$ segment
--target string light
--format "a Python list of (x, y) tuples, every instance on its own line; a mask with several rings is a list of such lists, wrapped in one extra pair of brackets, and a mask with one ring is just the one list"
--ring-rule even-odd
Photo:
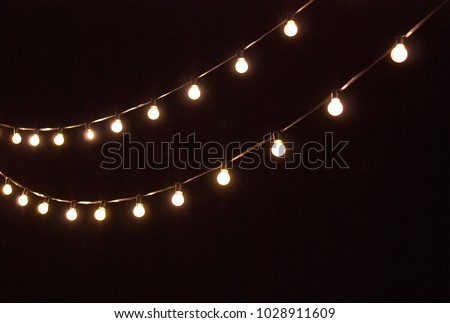
[(99, 208), (95, 211), (94, 216), (96, 220), (101, 222), (102, 221), (106, 219), (106, 211), (105, 207), (106, 203), (105, 201), (102, 201), (100, 204)]
[(331, 92), (331, 98), (330, 102), (327, 107), (328, 113), (333, 116), (339, 116), (343, 111), (343, 106), (339, 98), (338, 97), (338, 91), (333, 91), (335, 92)]
[(135, 217), (140, 218), (144, 216), (145, 214), (145, 209), (142, 203), (142, 199), (140, 195), (139, 194), (136, 198), (136, 204), (133, 210), (133, 213)]
[(59, 146), (63, 145), (65, 140), (63, 135), (62, 133), (62, 129), (60, 129), (57, 134), (53, 137), (53, 141), (55, 145)]
[(188, 94), (189, 98), (195, 101), (196, 100), (200, 98), (201, 94), (201, 92), (196, 80), (194, 77), (191, 82), (191, 86), (189, 87)]
[(48, 197), (46, 197), (43, 202), (38, 205), (37, 209), (40, 214), (44, 215), (48, 213), (49, 209), (49, 204), (50, 198)]
[(178, 206), (176, 207), (183, 205), (184, 203), (184, 198), (183, 193), (181, 189), (181, 183), (176, 183), (175, 186), (175, 192), (173, 195), (171, 200), (173, 205)]
[(217, 176), (217, 181), (220, 185), (224, 186), (229, 184), (230, 181), (230, 177), (228, 169), (224, 168), (222, 168)]
[(271, 151), (273, 155), (277, 157), (281, 157), (285, 154), (286, 150), (285, 145), (284, 145), (282, 140), (279, 137), (279, 132), (274, 132), (272, 135), (273, 140), (273, 144), (271, 148)]
[(67, 220), (71, 221), (75, 221), (77, 219), (76, 202), (74, 201), (72, 201), (70, 207), (66, 213), (66, 216)]
[(38, 146), (40, 143), (40, 139), (37, 131), (35, 131), (29, 138), (29, 144), (34, 147)]
[(6, 176), (5, 181), (5, 183), (2, 189), (4, 195), (9, 196), (7, 195), (11, 195), (13, 190), (11, 184), (10, 185), (9, 180)]
[(86, 127), (85, 134), (85, 138), (90, 141), (94, 139), (95, 138), (95, 134), (93, 130), (90, 128), (90, 124), (86, 124), (85, 127)]
[(403, 37), (398, 37), (396, 40), (396, 44), (394, 48), (392, 49), (390, 54), (393, 61), (397, 63), (402, 63), (407, 60), (408, 54), (407, 50), (404, 44)]
[(15, 129), (14, 128), (13, 136), (12, 134), (11, 141), (15, 144), (20, 144), (22, 140), (22, 138), (19, 132)]
[(22, 193), (17, 199), (18, 204), (23, 207), (24, 205), (25, 207), (28, 203), (28, 200), (27, 191), (25, 188)]
[(115, 133), (119, 133), (123, 130), (123, 126), (119, 115), (116, 115), (116, 117), (114, 121), (112, 122), (111, 126), (111, 130)]
[(156, 100), (152, 100), (152, 102), (149, 109), (147, 114), (149, 119), (154, 120), (158, 119), (160, 114), (160, 113), (156, 104)]
[(237, 55), (237, 60), (235, 66), (236, 71), (241, 74), (246, 73), (248, 69), (248, 64), (245, 59), (243, 55), (243, 51), (238, 51), (236, 57)]
[(289, 13), (286, 24), (284, 27), (284, 32), (286, 36), (291, 37), (295, 36), (297, 33), (298, 32), (298, 28), (295, 21), (294, 20), (294, 15)]

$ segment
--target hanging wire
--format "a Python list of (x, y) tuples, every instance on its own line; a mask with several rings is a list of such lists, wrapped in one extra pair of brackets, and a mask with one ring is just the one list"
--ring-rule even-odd
[[(57, 198), (34, 191), (12, 179), (4, 173), (0, 171), (0, 176), (4, 177), (5, 181), (11, 183), (27, 192), (39, 197), (62, 203), (72, 204), (73, 200)], [(384, 58), (386, 57), (390, 50), (382, 55), (361, 71), (354, 76), (339, 89), (342, 91), (346, 89), (363, 75), (370, 70)], [(327, 98), (283, 128), (278, 132), (284, 132), (300, 122), (304, 120), (314, 112), (321, 108), (329, 100), (328, 96)], [(76, 204), (89, 205), (98, 204), (103, 202), (108, 203), (117, 203), (135, 200), (137, 195), (135, 195), (128, 197), (109, 200), (81, 201), (77, 201)], [(449, 1), (445, 0), (410, 30), (404, 37), (409, 37), (427, 21), (433, 15)], [(260, 142), (248, 148), (228, 161), (225, 161), (231, 163), (236, 161), (243, 157), (250, 152), (259, 148), (263, 145), (271, 141), (270, 136)], [(221, 166), (215, 168), (209, 169), (199, 174), (189, 178), (180, 183), (186, 184), (208, 174), (213, 171), (221, 168)], [(139, 195), (145, 197), (151, 196), (174, 189), (176, 185), (172, 185), (167, 187), (144, 194)], [(299, 10), (315, 1), (312, 0)], [(116, 117), (114, 115), (110, 117)]]

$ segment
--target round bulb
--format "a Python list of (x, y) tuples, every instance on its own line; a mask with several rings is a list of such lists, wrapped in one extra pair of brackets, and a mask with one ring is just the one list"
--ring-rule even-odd
[(295, 36), (297, 34), (298, 30), (298, 28), (294, 20), (288, 20), (284, 28), (284, 32), (286, 36), (291, 37)]
[(328, 105), (327, 109), (330, 115), (335, 116), (339, 116), (343, 111), (343, 106), (339, 98), (332, 98), (330, 103)]
[(194, 84), (190, 86), (188, 93), (189, 98), (193, 100), (196, 100), (200, 98), (201, 92), (198, 86), (199, 85)]
[(49, 209), (49, 204), (46, 202), (41, 202), (43, 203), (39, 204), (37, 208), (39, 213), (43, 215), (47, 214)]
[(2, 189), (3, 193), (3, 194), (8, 196), (8, 195), (12, 194), (12, 186), (8, 183), (4, 185)]
[(31, 135), (29, 139), (29, 143), (30, 145), (35, 147), (39, 145), (40, 144), (40, 140), (39, 135), (35, 133), (36, 134)]
[(77, 212), (75, 208), (73, 207), (71, 207), (66, 213), (66, 217), (69, 221), (73, 221), (77, 219)]
[(241, 74), (246, 73), (248, 69), (248, 63), (246, 61), (244, 57), (239, 57), (236, 62), (235, 67), (236, 71)]
[(104, 207), (100, 207), (95, 211), (94, 216), (96, 220), (101, 221), (105, 220), (106, 216), (106, 211)]
[(134, 216), (140, 218), (144, 216), (145, 214), (145, 209), (142, 203), (136, 203), (136, 205), (133, 210), (133, 212)]
[(228, 170), (226, 169), (221, 169), (221, 170), (217, 177), (217, 182), (221, 185), (225, 185), (229, 184), (230, 180), (230, 176)]
[(95, 136), (95, 134), (91, 129), (87, 129), (85, 133), (85, 136), (87, 140), (93, 140)]
[(180, 191), (176, 191), (173, 196), (172, 198), (172, 202), (174, 204), (172, 205), (179, 206), (183, 205), (184, 201), (183, 193)]
[(123, 127), (122, 123), (120, 119), (115, 119), (113, 123), (111, 124), (111, 128), (113, 132), (118, 133), (120, 133), (122, 131)]
[(64, 137), (62, 133), (59, 133), (55, 135), (53, 139), (55, 145), (60, 146), (64, 144)]
[(19, 196), (17, 200), (19, 205), (22, 206), (26, 206), (28, 203), (28, 196), (24, 194), (20, 195), (22, 196)]
[(21, 135), (17, 132), (15, 132), (11, 138), (12, 142), (15, 144), (20, 144), (22, 140), (22, 139)]
[(393, 61), (397, 63), (401, 63), (405, 61), (407, 59), (408, 53), (406, 48), (404, 44), (399, 43), (392, 49), (391, 53), (391, 57)]
[(279, 157), (283, 156), (285, 153), (286, 149), (282, 141), (283, 140), (278, 139), (276, 140), (275, 140), (271, 148), (271, 151), (274, 156)]
[(160, 114), (158, 109), (156, 105), (153, 105), (149, 108), (148, 113), (148, 118), (152, 120), (154, 120), (158, 119)]

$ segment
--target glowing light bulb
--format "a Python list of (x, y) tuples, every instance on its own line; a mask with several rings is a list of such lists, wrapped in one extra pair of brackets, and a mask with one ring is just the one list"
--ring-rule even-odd
[(147, 114), (149, 119), (154, 120), (158, 119), (160, 114), (158, 108), (155, 104), (152, 104), (149, 109)]
[(6, 182), (3, 187), (2, 190), (4, 195), (9, 196), (7, 195), (11, 195), (13, 190), (11, 185), (7, 182)]
[(95, 136), (95, 134), (89, 127), (85, 132), (85, 138), (88, 140), (93, 140)]
[(37, 208), (38, 212), (43, 215), (47, 214), (49, 210), (49, 203), (47, 201), (43, 201), (45, 202), (40, 203)]
[(22, 140), (22, 138), (20, 134), (18, 132), (14, 131), (14, 133), (11, 138), (12, 142), (15, 144), (20, 144)]
[(65, 140), (64, 141), (64, 137), (62, 133), (61, 132), (57, 134), (53, 137), (54, 144), (58, 146), (59, 146), (63, 145)]
[(245, 59), (244, 57), (239, 57), (236, 62), (235, 67), (236, 71), (241, 74), (246, 73), (248, 69), (248, 64)]
[(192, 84), (189, 89), (188, 91), (188, 95), (190, 99), (195, 100), (199, 99), (201, 94), (201, 92), (197, 84)]
[(327, 108), (329, 114), (333, 116), (339, 116), (343, 111), (343, 106), (339, 98), (335, 97), (333, 98), (332, 98)]
[(140, 218), (144, 216), (145, 214), (145, 209), (143, 205), (144, 204), (137, 202), (133, 210), (133, 212), (134, 216)]
[(33, 133), (35, 134), (31, 135), (29, 139), (29, 143), (30, 145), (35, 147), (39, 145), (40, 143), (40, 139), (38, 134), (37, 133)]
[(25, 192), (23, 194), (18, 197), (17, 201), (20, 206), (26, 206), (28, 203), (28, 197)]
[(276, 140), (275, 140), (271, 148), (271, 151), (274, 156), (279, 157), (283, 156), (285, 154), (286, 150), (285, 146), (282, 141), (283, 140), (278, 139)]
[(66, 211), (66, 216), (67, 220), (71, 221), (75, 221), (77, 218), (77, 212), (75, 206), (71, 206), (67, 212)]
[(121, 120), (118, 118), (117, 117), (111, 125), (111, 128), (113, 132), (118, 133), (119, 133), (123, 130), (123, 126)]
[(224, 186), (225, 185), (229, 184), (230, 180), (230, 178), (229, 171), (226, 169), (221, 169), (221, 170), (217, 177), (217, 181), (219, 184)]
[(408, 55), (407, 49), (403, 43), (397, 43), (395, 47), (392, 49), (390, 54), (393, 61), (397, 63), (402, 63), (407, 59)]
[(293, 19), (289, 19), (284, 27), (284, 32), (286, 36), (291, 37), (295, 36), (297, 33), (298, 32), (298, 28), (294, 20)]
[(105, 207), (101, 206), (95, 211), (94, 216), (97, 221), (101, 221), (105, 220), (106, 216), (106, 211)]

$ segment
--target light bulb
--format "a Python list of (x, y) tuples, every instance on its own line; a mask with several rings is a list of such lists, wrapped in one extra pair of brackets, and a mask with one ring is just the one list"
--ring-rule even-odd
[(230, 178), (229, 171), (226, 169), (221, 169), (221, 170), (217, 177), (217, 182), (221, 185), (225, 185), (229, 184), (230, 180)]
[(95, 136), (95, 134), (89, 127), (85, 132), (85, 138), (88, 140), (93, 140)]
[(297, 34), (298, 30), (298, 28), (294, 20), (290, 19), (291, 20), (288, 20), (284, 28), (284, 32), (286, 36), (291, 37), (295, 36)]
[(39, 145), (40, 143), (40, 139), (38, 134), (37, 133), (33, 133), (35, 134), (31, 135), (29, 139), (29, 143), (30, 145), (35, 147)]
[(334, 99), (333, 97), (328, 105), (327, 109), (330, 115), (335, 116), (339, 116), (343, 111), (343, 106), (339, 98), (335, 97)]
[(248, 63), (246, 61), (244, 57), (239, 57), (236, 62), (235, 67), (236, 71), (241, 74), (246, 73), (248, 69)]
[(14, 133), (11, 138), (12, 142), (15, 144), (19, 144), (21, 143), (22, 139), (21, 135), (17, 132), (14, 132)]
[(8, 183), (5, 183), (5, 184), (2, 189), (3, 193), (3, 194), (8, 196), (8, 195), (12, 194), (13, 188), (12, 190), (12, 186)]
[(53, 139), (55, 145), (60, 146), (64, 144), (64, 137), (62, 133), (59, 133), (55, 135)]
[(276, 140), (275, 140), (271, 148), (271, 151), (274, 156), (279, 157), (283, 156), (284, 155), (286, 150), (285, 146), (282, 141), (283, 140), (278, 139)]
[(197, 84), (192, 84), (189, 89), (188, 94), (189, 98), (193, 100), (196, 100), (200, 98), (201, 92)]
[(44, 201), (45, 202), (40, 203), (37, 208), (38, 212), (43, 215), (47, 214), (49, 209), (49, 205), (48, 202)]
[(144, 216), (145, 214), (145, 209), (142, 203), (136, 203), (135, 208), (134, 206), (133, 212), (134, 216), (140, 218)]
[(19, 196), (17, 200), (18, 204), (21, 206), (26, 206), (28, 203), (28, 197), (25, 193), (21, 193), (23, 194)]
[(151, 107), (149, 109), (147, 114), (149, 119), (154, 120), (158, 119), (160, 114), (157, 106), (155, 105), (151, 105)]
[(123, 127), (122, 123), (120, 119), (116, 118), (112, 124), (111, 123), (111, 128), (113, 132), (118, 133), (120, 133), (122, 131)]
[(391, 50), (391, 54), (390, 54), (393, 61), (397, 63), (402, 63), (407, 59), (408, 53), (406, 48), (404, 44), (402, 43), (397, 43), (397, 45)]
[(97, 221), (101, 221), (105, 220), (106, 216), (106, 209), (103, 207), (101, 206), (95, 211), (94, 216)]
[(174, 195), (173, 195), (171, 200), (174, 206), (179, 206), (183, 205), (184, 201), (184, 197), (182, 191), (175, 191)]
[(72, 221), (76, 220), (77, 218), (77, 212), (74, 206), (71, 206), (69, 210), (66, 212), (66, 216), (67, 220)]

